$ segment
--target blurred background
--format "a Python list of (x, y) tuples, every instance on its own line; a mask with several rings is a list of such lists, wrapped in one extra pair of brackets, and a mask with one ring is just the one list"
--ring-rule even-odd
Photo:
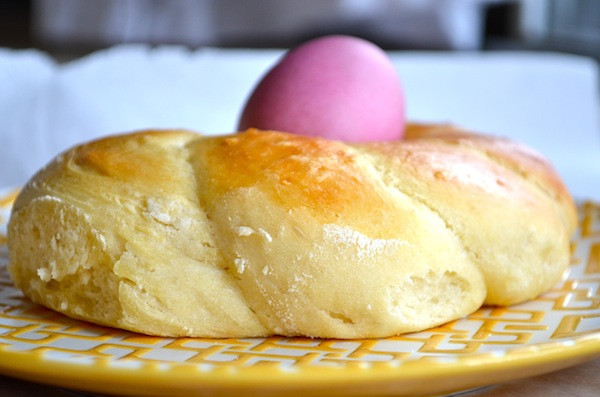
[(68, 60), (102, 48), (124, 43), (179, 44), (195, 49), (206, 46), (219, 47), (290, 47), (315, 36), (331, 33), (348, 33), (366, 38), (386, 49), (437, 50), (549, 50), (580, 54), (600, 59), (600, 1), (596, 0), (292, 0), (0, 0), (0, 47), (43, 49), (59, 60)]

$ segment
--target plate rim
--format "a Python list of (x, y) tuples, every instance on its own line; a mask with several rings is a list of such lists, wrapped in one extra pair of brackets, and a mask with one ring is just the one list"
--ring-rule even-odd
[[(109, 365), (111, 360), (98, 360), (88, 364), (49, 359), (43, 356), (44, 348), (35, 351), (42, 354), (8, 350), (10, 345), (0, 342), (0, 373), (29, 381), (89, 392), (110, 393), (132, 396), (150, 395), (181, 396), (202, 393), (221, 395), (243, 391), (245, 395), (257, 395), (269, 391), (284, 392), (288, 395), (304, 395), (308, 392), (344, 391), (355, 392), (365, 387), (382, 391), (395, 387), (395, 395), (404, 395), (401, 389), (410, 386), (409, 395), (420, 395), (460, 391), (533, 376), (562, 369), (600, 357), (600, 331), (579, 337), (518, 347), (506, 351), (500, 356), (492, 352), (460, 356), (457, 361), (449, 362), (426, 360), (417, 360), (376, 363), (366, 366), (359, 365), (341, 368), (331, 367), (300, 367), (294, 370), (256, 366), (246, 367), (216, 367), (208, 371), (201, 370), (199, 364), (187, 363), (176, 364), (166, 369), (158, 363), (144, 363), (141, 368), (128, 368)], [(273, 376), (276, 370), (278, 377)]]
[[(216, 366), (204, 371), (199, 363), (187, 363), (101, 358), (86, 363), (58, 359), (44, 356), (51, 348), (42, 347), (26, 351), (10, 350), (12, 346), (0, 337), (0, 374), (38, 383), (88, 392), (109, 393), (132, 396), (150, 395), (173, 396), (196, 395), (206, 393), (212, 395), (226, 395), (242, 392), (246, 395), (262, 395), (266, 392), (281, 392), (287, 395), (318, 395), (333, 391), (350, 395), (363, 391), (399, 395), (425, 395), (455, 392), (528, 377), (559, 370), (600, 357), (600, 330), (578, 335), (500, 350), (454, 356), (452, 361), (441, 361), (431, 357), (412, 360), (396, 360), (385, 362), (357, 362), (341, 367), (318, 367), (300, 366), (289, 369), (279, 367), (279, 363), (245, 367)], [(114, 364), (128, 361), (137, 362), (139, 366), (129, 368)], [(590, 201), (578, 201), (579, 206)], [(184, 338), (191, 340), (204, 340), (200, 338)]]

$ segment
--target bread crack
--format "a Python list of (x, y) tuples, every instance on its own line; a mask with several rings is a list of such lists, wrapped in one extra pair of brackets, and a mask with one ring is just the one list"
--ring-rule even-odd
[[(240, 291), (240, 296), (254, 318), (264, 329), (271, 329), (264, 319), (256, 314), (257, 310), (248, 297), (239, 274), (240, 268), (228, 260), (230, 247), (224, 247), (220, 244), (221, 236), (217, 235), (218, 229), (215, 224), (211, 210), (204, 197), (205, 193), (202, 189), (204, 182), (201, 178), (206, 176), (201, 171), (207, 165), (203, 164), (206, 160), (202, 151), (193, 149), (197, 148), (201, 140), (210, 139), (202, 136), (190, 141), (181, 148), (181, 158), (183, 158), (191, 176), (196, 204), (200, 212), (204, 214), (210, 236), (213, 243), (205, 242), (199, 242), (204, 247), (214, 248), (216, 255), (215, 265), (221, 268), (233, 283)], [(244, 232), (237, 238), (244, 238)]]
[(327, 315), (346, 324), (350, 324), (354, 325), (356, 323), (352, 319), (344, 315), (345, 314), (335, 312), (330, 310), (326, 310)]
[[(472, 135), (472, 139), (462, 138), (457, 133), (457, 136), (447, 135), (439, 137), (424, 138), (446, 146), (456, 147), (474, 153), (499, 166), (516, 176), (521, 180), (541, 193), (552, 201), (560, 214), (565, 226), (574, 228), (576, 224), (572, 221), (575, 217), (573, 202), (569, 195), (565, 186), (556, 176), (552, 165), (537, 152), (513, 141), (502, 138), (496, 138), (493, 143), (487, 141), (488, 137)], [(510, 156), (516, 156), (519, 160), (511, 161), (507, 156), (500, 153), (500, 145), (511, 145)], [(504, 180), (497, 178), (496, 183), (501, 186), (506, 186)], [(525, 168), (523, 161), (531, 165)], [(497, 149), (489, 148), (493, 144)]]
[(371, 175), (376, 177), (378, 182), (387, 189), (391, 189), (397, 193), (409, 198), (413, 203), (426, 209), (433, 214), (443, 223), (445, 228), (457, 238), (463, 251), (467, 254), (471, 262), (479, 267), (480, 260), (479, 262), (480, 255), (468, 247), (465, 243), (464, 238), (457, 228), (448, 221), (439, 210), (438, 210), (423, 196), (417, 193), (402, 189), (387, 177), (388, 172), (381, 167), (371, 154), (367, 153), (361, 153), (368, 161), (364, 162), (367, 166), (369, 168), (364, 170)]

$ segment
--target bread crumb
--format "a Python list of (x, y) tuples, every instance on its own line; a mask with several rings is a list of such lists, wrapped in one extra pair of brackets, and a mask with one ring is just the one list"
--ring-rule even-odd
[(45, 282), (47, 282), (51, 280), (51, 277), (49, 272), (48, 269), (44, 268), (40, 268), (38, 269), (37, 270), (37, 274), (40, 279)]
[(146, 209), (144, 214), (148, 217), (168, 227), (172, 227), (177, 231), (188, 229), (192, 226), (195, 220), (186, 215), (185, 207), (178, 201), (167, 201), (161, 198), (156, 198), (148, 197), (145, 199)]
[(239, 257), (234, 259), (234, 264), (238, 273), (240, 273), (240, 274), (244, 272), (246, 264), (247, 264), (247, 260), (243, 258), (239, 258)]
[(264, 229), (260, 228), (256, 231), (250, 227), (241, 225), (243, 226), (238, 226), (234, 228), (235, 233), (239, 236), (241, 237), (245, 237), (250, 236), (256, 233), (257, 233), (262, 237), (269, 242), (272, 242), (273, 240), (272, 236), (266, 231)]
[(266, 274), (267, 276), (270, 270), (268, 265), (265, 265), (262, 270), (262, 274), (266, 276)]
[(251, 235), (255, 233), (255, 231), (251, 228), (247, 226), (237, 226), (235, 229), (236, 234), (241, 237), (246, 237)]
[(272, 237), (268, 232), (261, 228), (259, 228), (258, 231), (259, 234), (266, 239), (269, 243), (273, 241), (273, 239)]
[(147, 214), (154, 219), (159, 222), (167, 225), (171, 225), (172, 223), (170, 215), (162, 210), (162, 206), (154, 199), (149, 197), (146, 201)]

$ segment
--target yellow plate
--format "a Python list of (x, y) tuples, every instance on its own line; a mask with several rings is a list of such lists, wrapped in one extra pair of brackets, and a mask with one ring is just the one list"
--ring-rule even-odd
[(30, 302), (11, 284), (6, 269), (8, 255), (4, 241), (11, 198), (0, 194), (0, 373), (29, 380), (85, 391), (125, 395), (229, 395), (240, 393), (247, 395), (285, 394), (290, 395), (425, 395), (449, 393), (535, 375), (567, 367), (600, 356), (600, 205), (585, 202), (579, 206), (580, 224), (573, 241), (572, 265), (560, 283), (536, 300), (510, 307), (485, 307), (465, 318), (428, 331), (383, 339), (363, 340), (328, 340), (297, 338), (207, 339), (150, 337), (94, 325), (70, 319)]

